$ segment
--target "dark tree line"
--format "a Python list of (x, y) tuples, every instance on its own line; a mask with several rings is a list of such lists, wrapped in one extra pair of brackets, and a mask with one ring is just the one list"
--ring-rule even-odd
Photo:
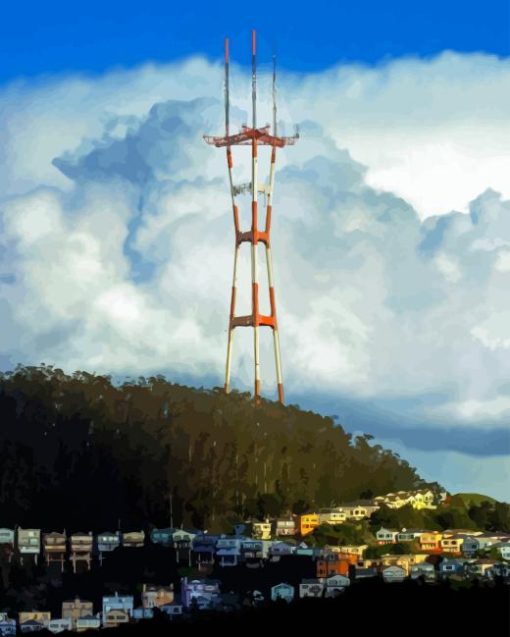
[(0, 498), (1, 524), (100, 531), (114, 527), (140, 527), (150, 522), (158, 526), (169, 526), (171, 494), (174, 525), (194, 525), (214, 530), (231, 521), (337, 504), (371, 492), (375, 494), (423, 486), (423, 482), (409, 464), (381, 446), (369, 444), (370, 436), (353, 437), (331, 418), (264, 400), (256, 407), (248, 393), (223, 394), (220, 389), (204, 390), (172, 384), (160, 376), (113, 384), (110, 378), (79, 372), (69, 375), (51, 367), (22, 367), (0, 375)]

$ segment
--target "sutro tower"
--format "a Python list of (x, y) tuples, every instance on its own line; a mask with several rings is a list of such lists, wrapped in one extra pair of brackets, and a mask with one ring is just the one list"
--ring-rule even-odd
[[(273, 277), (270, 238), (271, 222), (276, 156), (276, 148), (294, 144), (298, 137), (277, 137), (276, 78), (275, 59), (273, 55), (273, 124), (257, 128), (256, 107), (256, 33), (252, 31), (252, 126), (243, 125), (238, 133), (230, 134), (229, 123), (230, 106), (229, 101), (229, 40), (225, 38), (225, 135), (221, 137), (203, 136), (206, 142), (217, 147), (225, 147), (229, 178), (235, 233), (235, 249), (229, 325), (225, 379), (225, 392), (229, 394), (233, 340), (235, 327), (253, 327), (254, 335), (254, 344), (255, 400), (259, 401), (261, 392), (259, 327), (266, 326), (272, 328), (279, 402), (283, 403), (284, 395), (280, 348)], [(251, 307), (251, 314), (244, 316), (235, 316), (237, 280), (237, 269), (240, 247), (243, 242), (251, 243), (251, 276), (252, 280)], [(252, 157), (251, 182), (247, 184), (235, 185), (233, 179), (233, 161), (232, 146), (251, 145)], [(262, 315), (259, 311), (259, 296), (257, 246), (259, 242), (265, 244), (270, 308), (270, 315)], [(243, 232), (240, 228), (239, 213), (236, 197), (245, 192), (251, 192), (251, 230)], [(258, 184), (258, 146), (271, 146), (271, 154), (268, 184)], [(258, 196), (260, 192), (266, 194), (266, 213), (264, 229), (260, 231), (258, 220)]]

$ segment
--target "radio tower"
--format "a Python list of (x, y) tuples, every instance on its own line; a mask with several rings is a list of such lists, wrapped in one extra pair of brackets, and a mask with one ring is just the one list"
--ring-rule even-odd
[[(276, 149), (295, 143), (298, 134), (292, 137), (277, 137), (276, 79), (276, 61), (273, 55), (273, 82), (272, 87), (273, 109), (273, 124), (257, 128), (256, 107), (257, 103), (256, 86), (256, 34), (253, 29), (252, 34), (252, 126), (243, 125), (238, 133), (230, 134), (229, 121), (230, 108), (229, 97), (229, 40), (225, 38), (225, 135), (220, 137), (204, 136), (206, 142), (217, 147), (225, 147), (229, 178), (235, 234), (235, 245), (232, 288), (228, 330), (228, 340), (224, 391), (229, 394), (234, 330), (238, 327), (252, 327), (254, 334), (254, 372), (255, 380), (254, 395), (255, 401), (259, 402), (261, 393), (259, 328), (265, 326), (272, 328), (278, 393), (279, 402), (284, 403), (284, 393), (272, 265), (270, 235), (276, 156)], [(244, 316), (236, 316), (237, 267), (240, 247), (243, 242), (251, 244), (251, 275), (252, 281), (251, 300), (251, 314)], [(235, 185), (233, 179), (233, 159), (232, 146), (251, 145), (252, 157), (251, 182), (247, 184)], [(265, 244), (270, 308), (270, 316), (262, 315), (259, 311), (259, 294), (257, 248), (259, 242)], [(242, 232), (240, 228), (239, 213), (236, 197), (245, 192), (251, 192), (251, 230)], [(258, 146), (271, 146), (269, 177), (269, 184), (258, 184)], [(258, 216), (258, 192), (266, 193), (266, 211), (264, 229), (260, 231)]]

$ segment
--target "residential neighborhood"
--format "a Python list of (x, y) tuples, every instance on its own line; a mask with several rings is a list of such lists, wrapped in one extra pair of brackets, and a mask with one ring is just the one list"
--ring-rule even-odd
[[(510, 583), (510, 533), (455, 528), (442, 530), (379, 527), (362, 543), (355, 544), (318, 542), (315, 531), (346, 529), (349, 524), (362, 529), (383, 504), (390, 508), (408, 505), (419, 510), (437, 506), (437, 501), (426, 492), (400, 493), (347, 503), (325, 509), (235, 524), (230, 533), (212, 534), (205, 529), (161, 528), (106, 531), (100, 533), (86, 532), (47, 531), (40, 529), (0, 528), (0, 555), (4, 564), (26, 568), (31, 563), (59, 575), (68, 573), (70, 577), (101, 570), (116, 552), (124, 551), (123, 558), (127, 563), (136, 552), (152, 546), (171, 554), (178, 572), (187, 572), (163, 584), (140, 582), (135, 591), (115, 591), (102, 596), (100, 604), (79, 596), (63, 601), (59, 614), (40, 607), (22, 609), (16, 614), (0, 608), (0, 635), (34, 632), (45, 629), (55, 633), (71, 630), (77, 632), (112, 627), (153, 618), (158, 614), (175, 619), (197, 611), (214, 610), (228, 612), (247, 605), (257, 607), (271, 602), (288, 603), (301, 599), (338, 597), (348, 589), (370, 579), (378, 580), (389, 586), (409, 580), (433, 586), (447, 580)], [(256, 581), (251, 573), (266, 573), (263, 584), (251, 590), (236, 589), (229, 572), (245, 572), (244, 582)], [(269, 575), (278, 566), (274, 582)]]

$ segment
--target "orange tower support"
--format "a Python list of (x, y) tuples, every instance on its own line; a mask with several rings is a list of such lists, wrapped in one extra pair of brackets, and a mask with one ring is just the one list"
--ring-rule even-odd
[[(276, 149), (294, 144), (298, 137), (277, 137), (276, 104), (276, 82), (275, 59), (273, 58), (273, 125), (257, 128), (256, 108), (257, 104), (256, 85), (256, 33), (252, 30), (252, 123), (250, 127), (243, 125), (240, 132), (231, 135), (229, 117), (230, 112), (229, 95), (229, 40), (225, 39), (225, 135), (220, 137), (204, 136), (206, 142), (217, 147), (226, 147), (226, 154), (233, 213), (235, 236), (235, 245), (232, 288), (228, 332), (228, 339), (225, 378), (225, 392), (229, 394), (234, 329), (243, 326), (254, 327), (254, 364), (255, 382), (254, 393), (256, 402), (260, 399), (261, 392), (259, 327), (267, 326), (272, 329), (279, 402), (283, 403), (284, 395), (280, 348), (276, 309), (270, 239), (276, 156)], [(251, 314), (246, 316), (236, 316), (237, 267), (241, 243), (248, 242), (251, 246), (251, 275), (252, 281), (251, 302)], [(251, 183), (235, 186), (233, 179), (233, 159), (232, 146), (251, 145), (252, 158)], [(257, 248), (259, 242), (265, 244), (270, 306), (270, 316), (262, 315), (259, 311), (259, 292)], [(251, 191), (251, 230), (243, 232), (240, 228), (239, 211), (236, 198), (240, 193)], [(258, 146), (271, 146), (269, 183), (261, 186), (258, 182)], [(266, 193), (266, 212), (264, 229), (260, 231), (258, 220), (258, 192)]]

